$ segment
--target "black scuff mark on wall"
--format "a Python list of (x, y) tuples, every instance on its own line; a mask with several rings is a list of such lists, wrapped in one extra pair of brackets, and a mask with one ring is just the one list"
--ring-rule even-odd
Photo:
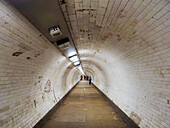
[(25, 59), (30, 60), (31, 60), (31, 57), (28, 57)]
[(120, 41), (122, 40), (119, 34), (117, 36), (117, 40)]
[(34, 105), (35, 109), (37, 106), (37, 102), (38, 101), (34, 100)]
[(61, 4), (66, 4), (65, 0), (60, 0), (60, 4), (63, 5)]

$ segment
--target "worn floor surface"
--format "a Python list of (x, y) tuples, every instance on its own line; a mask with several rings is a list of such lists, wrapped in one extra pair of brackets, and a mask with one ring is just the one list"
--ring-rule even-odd
[(81, 82), (80, 82), (68, 96), (64, 102), (62, 104), (57, 110), (51, 118), (45, 125), (43, 128), (128, 128), (121, 118), (119, 116), (112, 108), (104, 99), (101, 95), (93, 86), (89, 86), (87, 81), (83, 81)]

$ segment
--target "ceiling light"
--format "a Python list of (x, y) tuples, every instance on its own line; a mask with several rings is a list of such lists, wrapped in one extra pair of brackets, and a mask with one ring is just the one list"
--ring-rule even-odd
[(80, 62), (79, 64), (75, 65), (76, 66), (80, 66)]
[(75, 50), (72, 50), (68, 52), (68, 56), (70, 57), (73, 56), (77, 54)]
[(57, 45), (61, 50), (65, 50), (71, 47), (71, 46), (70, 42), (68, 38), (63, 38), (65, 39), (62, 39), (58, 41), (57, 40)]
[(75, 62), (79, 60), (77, 56), (75, 56), (69, 59), (73, 62)]
[(62, 35), (62, 33), (59, 26), (58, 25), (50, 28), (49, 29), (50, 35), (54, 38), (58, 36), (58, 35)]
[(69, 57), (72, 62), (75, 62), (79, 60), (78, 56), (77, 55), (77, 54), (74, 55)]
[(81, 62), (77, 61), (73, 63), (75, 64), (73, 65), (77, 65), (80, 64), (80, 63)]
[(75, 56), (77, 56), (77, 54), (74, 54), (68, 57), (71, 58)]

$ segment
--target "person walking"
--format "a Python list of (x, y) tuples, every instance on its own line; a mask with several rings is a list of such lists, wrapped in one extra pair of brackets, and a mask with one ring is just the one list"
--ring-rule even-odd
[(86, 80), (86, 76), (84, 74), (84, 80)]
[(92, 80), (90, 76), (89, 78), (89, 85), (91, 85), (91, 80)]

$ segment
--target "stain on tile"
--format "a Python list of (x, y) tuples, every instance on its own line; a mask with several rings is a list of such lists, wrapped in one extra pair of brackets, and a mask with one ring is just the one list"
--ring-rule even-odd
[(34, 100), (34, 105), (35, 109), (37, 106), (37, 102), (38, 101)]
[(9, 110), (9, 106), (5, 106), (7, 107), (4, 107), (0, 109), (0, 113), (2, 113)]
[(120, 41), (122, 40), (119, 34), (117, 36), (117, 40)]
[(44, 76), (39, 76), (38, 79), (42, 79), (43, 77)]
[(33, 57), (38, 58), (38, 56), (41, 56), (39, 55), (41, 54), (37, 53), (33, 55), (35, 56)]
[(63, 5), (61, 4), (66, 4), (65, 0), (60, 0), (60, 4)]
[(132, 26), (135, 26), (140, 22), (136, 19), (135, 19), (132, 24)]
[(139, 117), (136, 113), (132, 111), (130, 115), (130, 117), (133, 121), (134, 119), (134, 121), (138, 126), (140, 124), (141, 120), (140, 115)]
[(21, 55), (22, 54), (24, 53), (22, 52), (15, 52), (11, 55), (14, 56), (16, 56), (17, 57)]
[(160, 72), (160, 76), (161, 78), (165, 78), (164, 74), (161, 70)]
[(44, 92), (49, 93), (51, 90), (51, 82), (49, 78), (46, 83), (44, 88)]
[(43, 95), (42, 97), (43, 101), (45, 98)]
[(22, 43), (21, 42), (18, 46), (26, 51), (33, 51), (32, 48)]
[(29, 60), (32, 58), (30, 57), (25, 58), (28, 60)]

